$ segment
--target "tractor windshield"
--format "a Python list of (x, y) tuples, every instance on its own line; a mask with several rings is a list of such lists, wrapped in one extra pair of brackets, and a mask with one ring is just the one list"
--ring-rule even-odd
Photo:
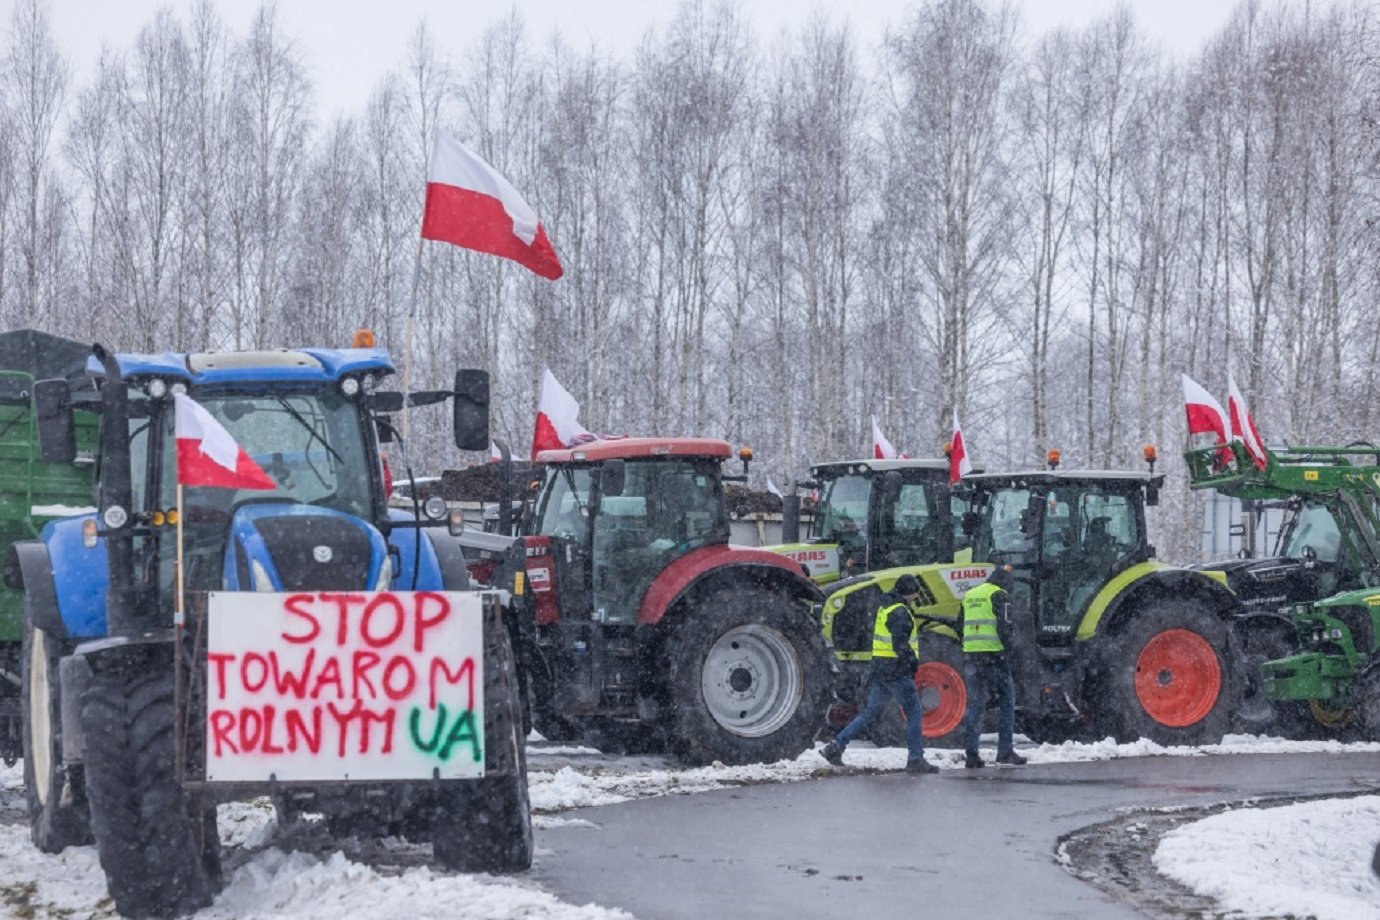
[[(367, 449), (358, 405), (333, 388), (317, 392), (277, 393), (261, 395), (231, 394), (195, 394), (193, 398), (215, 418), (254, 462), (277, 484), (273, 490), (261, 490), (188, 487), (183, 500), (189, 523), (201, 520), (226, 521), (237, 503), (253, 499), (273, 499), (310, 504), (367, 518), (372, 517), (376, 460)], [(171, 417), (164, 424), (160, 504), (167, 506), (175, 499), (176, 476)], [(136, 435), (131, 444), (138, 470), (144, 441)], [(144, 420), (135, 419), (136, 433)]]
[(824, 484), (823, 493), (817, 506), (812, 526), (811, 539), (816, 542), (843, 543), (863, 539), (867, 531), (871, 481), (870, 477), (852, 474), (841, 476)]
[(535, 533), (539, 535), (552, 536), (568, 539), (583, 538), (587, 528), (587, 513), (591, 475), (589, 468), (553, 467), (548, 471), (548, 477), (538, 504)]
[(1278, 555), (1299, 561), (1305, 558), (1305, 548), (1311, 548), (1319, 562), (1334, 563), (1338, 560), (1341, 547), (1341, 535), (1336, 520), (1324, 504), (1309, 502), (1301, 505), (1286, 522), (1279, 537), (1280, 546)]

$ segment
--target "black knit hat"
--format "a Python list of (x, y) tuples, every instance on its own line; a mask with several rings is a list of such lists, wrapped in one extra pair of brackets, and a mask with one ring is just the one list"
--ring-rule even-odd
[(896, 581), (893, 590), (895, 594), (902, 596), (921, 593), (921, 586), (919, 580), (913, 575), (908, 573), (900, 576)]

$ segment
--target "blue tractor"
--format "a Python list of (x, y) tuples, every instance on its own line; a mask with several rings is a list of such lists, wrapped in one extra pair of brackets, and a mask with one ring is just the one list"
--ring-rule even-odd
[[(452, 401), (456, 445), (464, 450), (488, 447), (488, 376), (482, 371), (457, 371), (454, 389), (405, 394), (380, 388), (395, 369), (386, 351), (371, 347), (187, 354), (114, 354), (94, 345), (87, 369), (98, 391), (93, 399), (76, 398), (70, 380), (55, 374), (32, 387), (40, 451), (46, 463), (70, 463), (84, 413), (99, 417), (92, 512), (49, 522), (37, 540), (14, 543), (5, 555), (5, 581), (23, 592), (22, 706), (31, 827), (36, 846), (49, 853), (94, 839), (117, 911), (128, 916), (172, 916), (207, 905), (219, 885), (218, 801), (271, 795), (282, 817), (319, 812), (337, 834), (396, 833), (432, 844), (436, 863), (460, 871), (517, 871), (530, 866), (532, 843), (525, 768), (522, 696), (514, 648), (519, 636), (505, 591), (473, 590), (455, 533), (461, 524), (440, 502), (420, 514), (388, 507), (389, 479), (379, 443), (401, 437), (391, 420), (409, 406)], [(269, 766), (258, 781), (220, 782), (209, 768), (207, 709), (214, 704), (214, 668), (208, 668), (208, 632), (215, 634), (217, 605), (254, 600), (232, 591), (302, 598), (392, 598), (460, 598), (483, 624), (474, 643), (483, 713), (469, 735), (478, 764), (469, 778), (454, 778), (440, 768), (420, 777), (345, 771), (338, 780), (297, 781)], [(182, 392), (206, 410), (270, 479), (274, 487), (254, 490), (178, 484), (174, 397)], [(308, 721), (299, 718), (300, 738), (311, 741)]]

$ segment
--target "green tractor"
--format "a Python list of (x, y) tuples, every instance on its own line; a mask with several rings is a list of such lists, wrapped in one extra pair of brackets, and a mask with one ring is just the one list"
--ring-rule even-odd
[(783, 545), (764, 547), (794, 559), (818, 585), (830, 584), (877, 569), (952, 560), (962, 536), (955, 526), (963, 510), (961, 500), (953, 498), (949, 485), (949, 462), (945, 459), (869, 459), (819, 464), (811, 467), (812, 481), (800, 484), (819, 492), (809, 532), (804, 542), (795, 542), (799, 531), (799, 502), (791, 495), (783, 503)]
[[(1155, 506), (1163, 477), (1153, 474), (1153, 453), (1147, 450), (1151, 472), (1050, 470), (968, 476), (963, 529), (973, 538), (972, 563), (908, 566), (879, 571), (837, 587), (823, 602), (820, 621), (841, 665), (840, 699), (828, 720), (837, 728), (857, 706), (870, 652), (873, 619), (881, 597), (902, 573), (916, 574), (925, 589), (920, 612), (930, 620), (921, 641), (921, 667), (915, 678), (925, 707), (925, 736), (938, 746), (960, 744), (967, 692), (955, 626), (965, 592), (985, 580), (993, 565), (1011, 564), (1014, 577), (1013, 600), (1020, 615), (1012, 655), (1020, 727), (1032, 740), (1057, 742), (1077, 738), (1149, 739), (1164, 744), (1219, 742), (1240, 697), (1240, 681), (1228, 647), (1228, 622), (1239, 606), (1220, 576), (1158, 563), (1147, 537), (1145, 506)], [(904, 727), (898, 714), (873, 734), (878, 743), (897, 744)]]
[(1186, 452), (1193, 489), (1209, 489), (1246, 501), (1283, 504), (1287, 515), (1274, 556), (1243, 560), (1219, 565), (1248, 612), (1233, 627), (1250, 666), (1247, 677), (1261, 692), (1251, 695), (1267, 707), (1274, 721), (1269, 729), (1286, 734), (1359, 735), (1380, 741), (1380, 517), (1380, 448), (1365, 443), (1346, 447), (1297, 447), (1266, 451), (1266, 466), (1258, 469), (1240, 443)]

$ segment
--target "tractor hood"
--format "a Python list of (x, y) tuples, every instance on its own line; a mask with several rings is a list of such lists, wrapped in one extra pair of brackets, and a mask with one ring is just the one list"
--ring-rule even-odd
[(1314, 596), (1316, 579), (1312, 570), (1306, 569), (1301, 561), (1285, 557), (1236, 559), (1192, 566), (1194, 571), (1223, 573), (1228, 586), (1250, 612), (1276, 612), (1292, 603), (1307, 600)]
[(224, 558), (224, 582), (226, 590), (335, 590), (380, 590), (388, 588), (393, 575), (386, 542), (377, 528), (355, 516), (322, 507), (290, 502), (268, 501), (242, 505), (234, 512)]

